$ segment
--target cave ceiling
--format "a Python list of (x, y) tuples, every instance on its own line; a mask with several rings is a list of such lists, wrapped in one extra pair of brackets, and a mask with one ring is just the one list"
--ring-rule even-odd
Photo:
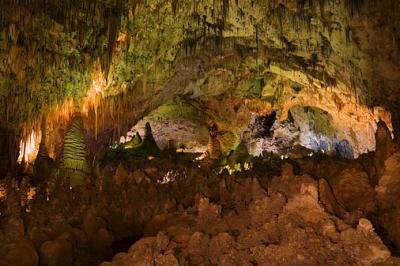
[[(154, 118), (172, 115), (174, 119), (185, 119), (199, 127), (196, 133), (204, 131), (214, 122), (223, 133), (221, 143), (227, 151), (240, 142), (254, 117), (266, 115), (276, 110), (280, 123), (294, 118), (301, 129), (311, 115), (318, 130), (338, 140), (347, 140), (356, 154), (374, 150), (376, 123), (381, 118), (391, 129), (398, 130), (400, 89), (400, 29), (400, 2), (395, 0), (378, 1), (366, 0), (297, 0), (252, 1), (206, 0), (199, 1), (165, 0), (29, 1), (2, 1), (0, 16), (0, 118), (2, 130), (15, 131), (14, 138), (17, 143), (39, 129), (44, 116), (47, 120), (47, 131), (50, 153), (54, 155), (61, 144), (60, 135), (75, 112), (79, 111), (83, 116), (90, 148), (118, 139), (139, 121), (151, 118), (160, 122), (173, 119)], [(174, 108), (167, 107), (178, 103), (180, 116)], [(304, 128), (301, 138), (307, 138), (308, 129)], [(164, 108), (168, 112), (161, 115), (157, 108)], [(204, 137), (198, 136), (200, 143)]]

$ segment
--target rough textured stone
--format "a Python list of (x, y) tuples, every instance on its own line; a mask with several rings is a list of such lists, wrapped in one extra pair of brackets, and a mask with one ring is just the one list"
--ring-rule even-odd
[(155, 265), (158, 266), (179, 266), (178, 260), (177, 260), (173, 254), (169, 253), (167, 253), (167, 254), (159, 256), (155, 258)]
[(48, 241), (42, 244), (40, 248), (40, 264), (44, 266), (68, 266), (72, 265), (73, 261), (73, 249), (72, 245), (68, 240), (62, 239), (58, 239), (56, 240)]
[(319, 199), (323, 205), (325, 207), (326, 211), (339, 217), (344, 217), (345, 213), (346, 212), (342, 206), (340, 206), (335, 197), (329, 184), (325, 179), (321, 178), (318, 182), (319, 194)]
[(0, 248), (0, 254), (2, 259), (10, 265), (31, 266), (35, 266), (39, 265), (39, 258), (33, 246), (29, 242), (23, 241), (19, 241), (17, 242), (8, 244)]
[(378, 185), (375, 188), (377, 195), (378, 202), (381, 209), (387, 209), (392, 207), (396, 207), (400, 199), (400, 153), (395, 153), (385, 161), (383, 175), (380, 177)]
[(377, 174), (378, 178), (381, 177), (385, 168), (385, 162), (391, 154), (395, 151), (391, 133), (384, 121), (379, 121), (377, 125), (377, 130), (375, 136), (376, 142), (375, 163), (375, 167), (377, 171)]
[(370, 185), (368, 175), (364, 172), (355, 168), (351, 168), (343, 171), (337, 176), (330, 181), (336, 198), (341, 205), (345, 207), (348, 211), (355, 211), (359, 210), (365, 213), (370, 213), (376, 209), (376, 194), (374, 190)]
[(49, 236), (42, 230), (39, 227), (35, 226), (28, 231), (28, 235), (30, 239), (34, 245), (36, 249), (40, 249), (40, 246), (49, 239)]
[(91, 239), (92, 243), (92, 246), (99, 251), (103, 251), (103, 252), (108, 248), (110, 248), (112, 243), (114, 239), (113, 235), (106, 229), (105, 228), (101, 228), (95, 233)]
[[(197, 202), (190, 211), (178, 208), (168, 215), (162, 215), (157, 218), (158, 233), (156, 237), (143, 238), (135, 243), (127, 253), (120, 253), (113, 258), (112, 265), (128, 265), (133, 262), (138, 265), (252, 265), (327, 265), (374, 265), (391, 260), (390, 252), (377, 235), (370, 221), (364, 218), (357, 220), (357, 229), (353, 228), (338, 217), (327, 211), (320, 204), (322, 194), (327, 193), (318, 190), (330, 188), (327, 183), (317, 182), (310, 177), (291, 175), (277, 176), (268, 184), (269, 191), (268, 195), (258, 189), (251, 189), (254, 185), (252, 177), (231, 186), (234, 192), (236, 185), (246, 187), (249, 195), (239, 194), (235, 197), (228, 197), (229, 178), (219, 185), (216, 190), (230, 202), (225, 211), (204, 196), (197, 196)], [(327, 198), (333, 198), (331, 190)]]

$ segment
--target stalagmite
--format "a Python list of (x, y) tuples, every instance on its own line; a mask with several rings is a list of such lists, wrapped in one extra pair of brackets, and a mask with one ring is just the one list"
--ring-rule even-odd
[(72, 121), (69, 129), (64, 138), (64, 145), (60, 165), (60, 174), (62, 178), (64, 183), (72, 187), (80, 186), (85, 184), (90, 173), (90, 166), (87, 160), (86, 145), (84, 140), (83, 125), (82, 119), (78, 114)]
[(47, 128), (46, 118), (44, 117), (43, 116), (41, 127), (41, 139), (37, 156), (33, 166), (34, 170), (34, 174), (35, 182), (39, 183), (47, 181), (49, 177), (54, 169), (54, 161), (53, 159), (49, 157), (48, 151), (46, 145), (46, 136), (47, 132), (46, 128)]

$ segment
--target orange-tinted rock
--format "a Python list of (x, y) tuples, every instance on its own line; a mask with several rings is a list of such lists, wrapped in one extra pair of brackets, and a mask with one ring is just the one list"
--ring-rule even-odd
[(278, 192), (289, 198), (296, 194), (300, 193), (302, 185), (305, 184), (315, 184), (315, 180), (309, 176), (306, 175), (302, 176), (292, 176), (292, 177), (285, 175), (287, 176), (282, 177), (278, 176), (273, 178), (269, 184), (268, 187), (268, 193), (269, 195), (273, 195), (274, 193)]
[(113, 235), (106, 229), (105, 228), (101, 228), (93, 235), (92, 240), (92, 246), (97, 250), (100, 252), (104, 252), (107, 248), (110, 248), (112, 243), (114, 239)]
[(363, 171), (359, 170), (355, 168), (349, 168), (351, 169), (346, 169), (339, 174), (330, 181), (335, 196), (339, 203), (343, 206), (349, 211), (355, 211), (360, 210), (365, 213), (370, 213), (376, 209), (376, 197), (374, 189), (370, 186), (368, 175)]
[(73, 251), (72, 244), (68, 240), (62, 239), (56, 239), (58, 240), (48, 241), (43, 243), (40, 249), (40, 264), (44, 266), (68, 266), (72, 265), (73, 261)]
[(33, 226), (35, 227), (30, 228), (28, 232), (29, 239), (31, 240), (34, 245), (36, 249), (39, 249), (42, 244), (46, 241), (49, 240), (49, 236), (42, 230), (37, 226)]
[(72, 228), (68, 223), (63, 215), (59, 214), (52, 217), (51, 216), (51, 221), (49, 225), (49, 226), (42, 228), (42, 230), (45, 230), (48, 235), (52, 238), (56, 238), (65, 232), (70, 231)]
[(124, 182), (128, 175), (128, 173), (127, 172), (122, 164), (119, 164), (116, 171), (113, 179), (115, 183), (115, 184), (120, 185)]
[(94, 212), (89, 210), (86, 213), (84, 216), (82, 228), (89, 238), (95, 234), (100, 228), (105, 228), (106, 226), (106, 222), (100, 217), (96, 216)]
[(254, 201), (250, 204), (249, 209), (249, 213), (252, 223), (257, 224), (262, 224), (275, 215), (279, 214), (282, 210), (285, 204), (286, 204), (286, 200), (284, 196), (280, 193), (276, 193), (270, 197), (266, 197), (262, 199)]
[(89, 242), (88, 238), (86, 234), (86, 233), (79, 229), (73, 227), (72, 232), (76, 241), (78, 248), (84, 248), (88, 246)]
[(377, 170), (377, 174), (379, 178), (383, 173), (385, 166), (385, 162), (388, 157), (394, 152), (394, 144), (393, 142), (391, 133), (384, 122), (380, 120), (377, 125), (377, 130), (375, 136), (376, 141), (375, 162), (375, 166)]
[(345, 211), (343, 207), (339, 205), (335, 197), (329, 184), (325, 179), (321, 178), (318, 182), (319, 199), (325, 208), (328, 213), (335, 215), (339, 217), (344, 217), (346, 211)]
[(376, 190), (379, 207), (382, 209), (387, 209), (393, 207), (397, 207), (400, 201), (400, 153), (395, 153), (386, 160), (384, 166), (384, 170), (383, 175), (379, 178), (379, 182), (375, 189)]
[(232, 237), (227, 233), (219, 233), (219, 234), (215, 236), (210, 240), (208, 254), (210, 258), (211, 263), (215, 264), (219, 264), (220, 260), (221, 260), (221, 256), (228, 253), (231, 248), (234, 241)]
[(166, 254), (157, 256), (155, 259), (155, 265), (158, 266), (179, 266), (178, 260), (176, 258), (172, 253), (168, 253)]
[(189, 253), (194, 255), (198, 254), (202, 254), (206, 252), (207, 251), (207, 247), (209, 243), (209, 236), (201, 232), (194, 232), (191, 236), (189, 241), (188, 250)]
[(388, 234), (388, 238), (395, 244), (398, 249), (400, 248), (400, 208), (398, 207), (382, 212), (380, 215), (380, 223), (384, 228)]
[(8, 238), (13, 240), (22, 239), (23, 239), (24, 235), (24, 223), (22, 219), (18, 217), (11, 217), (11, 218), (7, 220), (5, 226), (4, 231), (7, 237)]
[(231, 193), (231, 199), (235, 207), (239, 211), (245, 209), (253, 200), (257, 200), (266, 197), (267, 193), (260, 185), (259, 181), (255, 178), (248, 178), (241, 182), (234, 182), (233, 188)]
[(198, 217), (197, 224), (198, 228), (205, 232), (208, 232), (213, 229), (213, 225), (214, 226), (220, 221), (221, 207), (221, 206), (211, 203), (210, 203), (208, 198), (203, 198), (203, 197), (199, 199), (198, 213)]
[(0, 247), (0, 255), (3, 260), (8, 264), (5, 265), (20, 266), (35, 266), (39, 265), (39, 259), (37, 254), (33, 246), (29, 242), (23, 241), (19, 241), (17, 242), (11, 243), (4, 246)]
[(293, 166), (291, 164), (287, 163), (285, 163), (282, 167), (282, 174), (281, 172), (282, 177), (287, 178), (289, 178), (294, 177), (294, 173)]
[(158, 250), (161, 252), (166, 250), (170, 241), (167, 235), (162, 231), (157, 234), (156, 242)]

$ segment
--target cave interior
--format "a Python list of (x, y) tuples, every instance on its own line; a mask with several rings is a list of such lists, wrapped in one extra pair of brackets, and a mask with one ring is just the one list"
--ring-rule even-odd
[(0, 0), (0, 266), (133, 265), (250, 265), (400, 265), (400, 0), (42, 0)]

